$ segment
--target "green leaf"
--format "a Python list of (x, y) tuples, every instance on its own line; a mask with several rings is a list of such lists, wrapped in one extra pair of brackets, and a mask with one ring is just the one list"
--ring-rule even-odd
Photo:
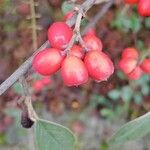
[(23, 91), (20, 83), (18, 82), (16, 82), (13, 86), (14, 91), (18, 94), (21, 95), (23, 94)]
[(41, 119), (37, 121), (35, 125), (35, 131), (36, 145), (37, 143), (38, 150), (74, 150), (76, 141), (76, 139), (75, 137), (70, 130), (58, 124), (51, 122), (49, 122)]
[(72, 10), (74, 10), (72, 9), (76, 6), (72, 3), (70, 3), (66, 1), (64, 3), (63, 1), (62, 7), (62, 11), (64, 15), (68, 12)]
[(119, 129), (119, 130), (116, 134), (112, 135), (114, 136), (110, 139), (109, 144), (115, 145), (113, 144), (122, 144), (128, 141), (135, 140), (143, 137), (149, 133), (150, 133), (150, 112), (148, 112), (148, 113), (132, 121), (131, 121), (123, 126), (123, 127)]
[(111, 90), (108, 94), (109, 97), (114, 100), (118, 100), (120, 98), (121, 92), (119, 90), (115, 89), (113, 90)]
[(124, 102), (125, 101), (130, 101), (134, 93), (133, 92), (132, 88), (129, 86), (124, 86), (122, 89), (121, 96)]

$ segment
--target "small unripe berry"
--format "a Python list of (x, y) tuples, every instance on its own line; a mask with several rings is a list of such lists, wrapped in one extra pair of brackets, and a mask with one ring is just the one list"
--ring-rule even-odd
[(53, 48), (48, 48), (50, 49), (46, 49), (38, 53), (35, 57), (32, 63), (34, 68), (39, 74), (44, 75), (50, 75), (56, 72), (60, 69), (61, 63), (63, 59), (63, 58), (60, 53), (60, 50)]
[(139, 0), (138, 7), (138, 11), (140, 15), (146, 17), (150, 17), (150, 0)]
[(124, 59), (125, 58), (129, 58), (138, 59), (139, 55), (138, 50), (134, 48), (128, 47), (129, 48), (125, 48), (122, 53), (122, 58)]
[(150, 74), (150, 58), (146, 58), (146, 60), (145, 58), (141, 65), (141, 68), (145, 73)]
[(102, 51), (102, 46), (103, 48), (101, 40), (97, 37), (95, 35), (87, 34), (89, 35), (85, 35), (83, 38), (84, 42), (85, 42), (86, 46), (87, 47), (89, 51), (94, 51), (92, 50), (98, 51)]
[(125, 3), (132, 4), (137, 4), (139, 0), (125, 0)]
[(86, 83), (88, 79), (88, 73), (86, 68), (83, 62), (82, 61), (82, 60), (75, 56), (69, 56), (67, 57), (66, 57), (62, 64), (61, 73), (64, 83), (68, 86), (76, 86)]
[(114, 72), (114, 68), (113, 64), (111, 60), (105, 53), (96, 51), (91, 51), (87, 53), (84, 60), (85, 64), (89, 74), (94, 80), (98, 82), (102, 81), (106, 81), (113, 73)]
[(128, 78), (133, 80), (137, 80), (141, 78), (140, 77), (142, 76), (142, 71), (140, 67), (138, 65), (131, 73), (127, 74)]
[(34, 91), (38, 92), (42, 90), (44, 86), (42, 82), (40, 81), (42, 80), (38, 80), (34, 82), (32, 86), (34, 90)]
[(81, 46), (77, 45), (72, 45), (74, 46), (70, 49), (69, 54), (77, 57), (81, 59), (84, 57), (84, 52)]
[(66, 46), (68, 44), (73, 34), (73, 33), (72, 29), (65, 23), (63, 22), (56, 22), (54, 23), (49, 27), (48, 32), (48, 39), (52, 47), (60, 49), (63, 49), (65, 45)]
[(64, 17), (65, 22), (66, 21), (72, 18), (74, 14), (74, 12), (73, 11), (69, 11), (69, 13), (68, 11)]
[(137, 59), (129, 58), (124, 58), (120, 60), (119, 65), (120, 69), (126, 74), (131, 73), (135, 68), (137, 64)]

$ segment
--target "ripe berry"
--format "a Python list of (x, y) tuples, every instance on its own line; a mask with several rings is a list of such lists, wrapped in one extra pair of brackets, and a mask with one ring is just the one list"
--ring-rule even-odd
[(74, 46), (70, 49), (69, 54), (77, 57), (81, 59), (84, 57), (84, 52), (81, 46), (77, 45), (72, 45)]
[(134, 80), (138, 80), (142, 75), (142, 71), (140, 67), (138, 65), (131, 73), (127, 74), (128, 78)]
[(48, 48), (50, 49), (46, 49), (38, 53), (35, 57), (32, 63), (34, 68), (39, 74), (44, 75), (50, 75), (54, 73), (59, 70), (59, 69), (61, 65), (61, 61), (62, 63), (63, 58), (60, 53), (60, 50), (53, 48)]
[(141, 16), (149, 17), (150, 15), (150, 0), (139, 0), (138, 7), (138, 11)]
[(150, 74), (150, 58), (146, 58), (146, 60), (145, 58), (141, 65), (141, 68), (145, 73)]
[(72, 18), (74, 14), (74, 12), (73, 11), (69, 11), (69, 13), (68, 11), (64, 17), (65, 22), (66, 21)]
[(43, 84), (44, 85), (49, 85), (51, 83), (51, 79), (49, 77), (45, 77), (41, 79), (41, 81)]
[(137, 64), (137, 60), (132, 58), (124, 58), (120, 60), (119, 65), (120, 69), (126, 74), (131, 73), (135, 68)]
[(25, 16), (29, 14), (30, 12), (30, 8), (28, 4), (22, 3), (19, 5), (18, 5), (16, 9), (18, 14), (24, 15)]
[(34, 91), (38, 92), (42, 90), (44, 86), (42, 82), (40, 81), (42, 80), (39, 80), (34, 82), (32, 88), (33, 86)]
[(114, 72), (114, 68), (113, 64), (111, 60), (105, 53), (96, 51), (91, 51), (87, 53), (84, 60), (85, 64), (89, 74), (92, 78), (98, 82), (107, 80), (113, 73)]
[(125, 0), (125, 3), (131, 4), (135, 4), (138, 3), (139, 0)]
[(52, 47), (60, 49), (63, 49), (65, 45), (66, 46), (68, 44), (72, 36), (73, 32), (72, 30), (66, 23), (62, 22), (56, 22), (54, 23), (49, 27), (48, 32), (48, 39)]
[(96, 35), (96, 30), (92, 28), (89, 28), (87, 32), (86, 31), (86, 35)]
[(62, 64), (61, 73), (64, 83), (68, 86), (76, 86), (86, 83), (88, 79), (88, 73), (86, 68), (83, 62), (82, 61), (82, 60), (75, 56), (69, 56), (67, 57), (66, 57)]
[(85, 35), (83, 38), (84, 41), (86, 45), (90, 52), (91, 51), (95, 50), (98, 51), (102, 51), (102, 43), (100, 39), (94, 35), (88, 34), (89, 35)]
[(122, 58), (129, 58), (138, 59), (139, 55), (138, 50), (134, 48), (128, 47), (130, 48), (125, 48), (122, 53)]

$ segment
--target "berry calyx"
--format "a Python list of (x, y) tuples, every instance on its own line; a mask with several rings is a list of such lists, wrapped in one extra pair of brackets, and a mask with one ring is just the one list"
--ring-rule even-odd
[(66, 46), (68, 44), (73, 34), (73, 33), (72, 29), (65, 23), (63, 22), (56, 22), (54, 23), (49, 27), (48, 32), (48, 39), (52, 47), (60, 49), (63, 49), (65, 45)]
[(142, 66), (140, 66), (143, 71), (148, 74), (150, 74), (150, 58), (148, 58), (144, 59), (144, 60), (141, 65)]
[(140, 15), (146, 17), (150, 17), (150, 0), (139, 0), (138, 7), (138, 11)]
[(77, 57), (81, 59), (84, 57), (84, 52), (81, 46), (77, 45), (72, 45), (74, 46), (70, 49), (69, 54)]
[(137, 4), (139, 0), (125, 0), (125, 3), (130, 4)]
[(114, 72), (114, 68), (113, 64), (111, 60), (105, 53), (96, 51), (91, 51), (87, 53), (84, 60), (85, 64), (89, 74), (94, 80), (98, 82), (102, 81), (106, 81), (113, 73)]
[(125, 58), (129, 58), (138, 59), (139, 55), (138, 50), (134, 48), (130, 47), (126, 48), (125, 48), (122, 53), (122, 56), (120, 57)]
[(60, 50), (53, 48), (48, 48), (50, 49), (46, 49), (38, 53), (35, 57), (32, 63), (32, 64), (34, 68), (39, 74), (44, 75), (50, 75), (54, 73), (60, 69), (61, 63), (63, 59), (63, 58), (60, 53)]
[(127, 74), (128, 78), (134, 80), (138, 80), (142, 75), (142, 71), (140, 67), (139, 66), (135, 67), (135, 68), (131, 73)]
[(67, 57), (66, 57), (62, 64), (61, 73), (64, 83), (68, 86), (76, 86), (86, 83), (88, 79), (88, 73), (86, 68), (83, 62), (82, 61), (82, 60), (75, 56), (69, 56)]
[(83, 38), (84, 42), (85, 42), (86, 46), (87, 47), (89, 51), (102, 51), (102, 47), (103, 47), (102, 43), (100, 39), (94, 35), (88, 34), (89, 35), (85, 35)]
[(128, 74), (132, 72), (135, 68), (137, 64), (137, 59), (129, 58), (124, 58), (120, 60), (119, 65), (120, 69), (126, 74)]

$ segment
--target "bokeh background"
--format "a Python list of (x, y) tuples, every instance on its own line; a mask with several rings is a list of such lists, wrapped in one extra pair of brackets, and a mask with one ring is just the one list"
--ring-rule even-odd
[[(107, 146), (106, 141), (111, 137), (114, 132), (127, 122), (144, 114), (150, 110), (150, 76), (144, 74), (139, 80), (135, 81), (129, 80), (118, 68), (117, 64), (121, 53), (124, 48), (129, 46), (138, 48), (140, 52), (145, 50), (150, 42), (150, 18), (143, 18), (138, 15), (136, 6), (128, 6), (124, 4), (123, 0), (116, 0), (112, 6), (107, 12), (97, 23), (95, 27), (97, 36), (102, 40), (104, 46), (103, 50), (111, 57), (115, 65), (115, 74), (106, 82), (96, 83), (92, 80), (89, 80), (87, 84), (77, 87), (69, 88), (64, 85), (59, 73), (51, 76), (49, 85), (39, 90), (34, 89), (36, 81), (44, 77), (37, 74), (31, 69), (28, 73), (27, 79), (30, 84), (30, 89), (34, 106), (40, 117), (46, 119), (59, 123), (68, 127), (79, 137), (79, 144), (82, 150), (107, 150)], [(33, 52), (33, 38), (32, 34), (33, 30), (32, 26), (30, 6), (26, 0), (0, 0), (0, 84), (19, 67)], [(13, 87), (0, 97), (0, 150), (35, 150), (33, 132), (32, 128), (27, 130), (22, 128), (20, 122), (21, 109), (18, 106), (17, 102), (21, 100), (22, 90), (19, 83), (15, 83)], [(68, 9), (62, 0), (35, 0), (40, 4), (35, 9), (38, 17), (36, 24), (40, 30), (37, 30), (37, 47), (41, 46), (47, 39), (47, 30), (49, 26), (53, 21), (64, 20), (64, 12)], [(150, 136), (148, 135), (141, 140), (126, 143), (117, 149), (119, 150), (150, 150)], [(93, 7), (88, 13), (86, 18), (82, 24), (83, 29), (101, 9), (103, 5), (99, 5)], [(79, 4), (83, 2), (78, 0)]]

